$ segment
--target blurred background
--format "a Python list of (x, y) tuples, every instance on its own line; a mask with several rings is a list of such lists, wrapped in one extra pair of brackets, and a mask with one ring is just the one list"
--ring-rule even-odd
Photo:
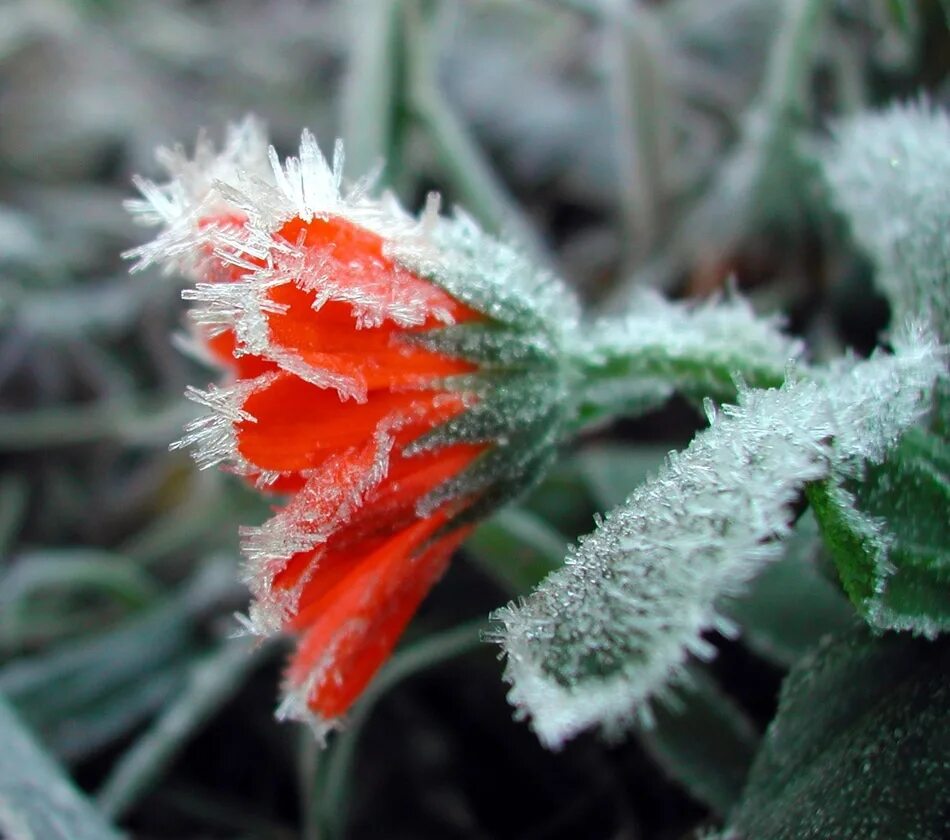
[(578, 448), (526, 502), (481, 529), (426, 605), (400, 653), (329, 751), (318, 751), (309, 732), (273, 720), (283, 650), (279, 644), (253, 649), (229, 639), (247, 597), (238, 580), (237, 525), (263, 521), (267, 505), (224, 474), (198, 471), (185, 453), (167, 451), (195, 410), (181, 395), (211, 376), (172, 346), (183, 317), (178, 281), (150, 271), (130, 276), (119, 254), (145, 239), (122, 209), (134, 172), (157, 178), (156, 145), (193, 142), (201, 129), (218, 138), (225, 124), (251, 111), (265, 119), (280, 153), (293, 153), (302, 127), (312, 127), (325, 150), (342, 135), (354, 178), (383, 162), (383, 180), (414, 208), (432, 188), (562, 273), (597, 311), (620, 309), (633, 289), (648, 285), (675, 296), (709, 296), (733, 280), (761, 311), (783, 311), (817, 356), (871, 348), (888, 314), (822, 191), (809, 156), (836, 117), (924, 93), (945, 105), (950, 97), (947, 5), (938, 0), (335, 0), (171, 0), (0, 0), (0, 690), (42, 744), (109, 818), (136, 837), (573, 837), (676, 838), (715, 823), (718, 803), (740, 784), (758, 736), (773, 712), (785, 657), (720, 639), (704, 726), (726, 730), (712, 784), (681, 779), (675, 767), (690, 743), (688, 721), (610, 747), (589, 736), (551, 755), (510, 714), (493, 647), (478, 640), (487, 613), (525, 591), (563, 557), (564, 547), (701, 424), (691, 407), (678, 401), (644, 420), (619, 424)]

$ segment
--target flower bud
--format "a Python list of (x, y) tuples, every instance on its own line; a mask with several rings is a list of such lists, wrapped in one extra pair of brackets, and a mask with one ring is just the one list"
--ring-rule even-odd
[(163, 185), (137, 180), (143, 199), (128, 203), (140, 220), (163, 227), (155, 240), (130, 252), (140, 268), (158, 261), (195, 281), (182, 295), (193, 304), (196, 344), (224, 369), (224, 384), (190, 394), (211, 412), (190, 425), (181, 444), (191, 446), (201, 467), (224, 464), (262, 490), (288, 497), (285, 504), (263, 525), (243, 530), (245, 576), (253, 597), (247, 624), (254, 633), (292, 632), (300, 639), (287, 671), (284, 715), (309, 719), (321, 734), (348, 709), (382, 663), (474, 521), (535, 482), (552, 458), (570, 413), (562, 351), (566, 335), (577, 325), (576, 303), (568, 290), (509, 246), (487, 236), (464, 214), (444, 218), (432, 196), (420, 217), (409, 216), (390, 195), (373, 198), (369, 181), (343, 186), (341, 146), (328, 164), (310, 132), (303, 132), (299, 156), (281, 163), (255, 121), (232, 127), (220, 153), (201, 139), (192, 160), (178, 150), (159, 153), (172, 179)]

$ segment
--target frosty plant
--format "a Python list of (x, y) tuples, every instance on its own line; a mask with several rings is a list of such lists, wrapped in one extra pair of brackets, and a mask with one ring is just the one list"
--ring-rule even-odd
[[(945, 375), (945, 259), (939, 274), (906, 272), (902, 260), (918, 245), (914, 227), (898, 226), (887, 240), (882, 286), (900, 304), (887, 351), (810, 367), (801, 346), (735, 296), (696, 305), (676, 304), (644, 291), (619, 316), (589, 322), (566, 285), (460, 212), (444, 217), (433, 197), (419, 216), (410, 215), (390, 196), (377, 197), (370, 182), (344, 184), (340, 146), (329, 163), (305, 131), (298, 156), (281, 162), (253, 119), (231, 128), (221, 152), (202, 139), (192, 160), (178, 150), (161, 152), (169, 183), (137, 182), (144, 199), (129, 204), (141, 221), (162, 226), (157, 239), (131, 252), (139, 268), (158, 262), (189, 279), (196, 347), (223, 368), (224, 383), (190, 395), (209, 410), (182, 438), (202, 467), (221, 464), (284, 503), (268, 522), (244, 530), (245, 577), (253, 596), (246, 628), (257, 634), (290, 633), (299, 640), (286, 674), (282, 716), (308, 719), (321, 735), (343, 716), (389, 654), (413, 613), (475, 523), (540, 480), (561, 446), (592, 424), (653, 409), (677, 391), (705, 407), (710, 426), (603, 520), (531, 594), (497, 612), (493, 634), (505, 651), (511, 700), (546, 745), (555, 747), (587, 727), (617, 734), (686, 682), (690, 656), (712, 656), (708, 631), (739, 632), (720, 606), (781, 553), (799, 502), (807, 492), (852, 603), (876, 629), (905, 628), (933, 637), (950, 622), (945, 570), (918, 558), (891, 519), (889, 469), (908, 445), (922, 473), (947, 468), (943, 441), (927, 430), (934, 391)], [(895, 165), (914, 165), (915, 151), (898, 129), (886, 149), (860, 144), (867, 126), (860, 121), (846, 128), (848, 156), (829, 152), (826, 168), (832, 189)], [(923, 146), (946, 159), (947, 120), (921, 107), (911, 115)], [(947, 201), (921, 227), (947, 250)], [(860, 240), (865, 209), (884, 205), (869, 194), (852, 214)]]
[(576, 322), (575, 301), (566, 289), (511, 248), (486, 236), (468, 217), (442, 218), (434, 197), (419, 219), (406, 214), (391, 197), (372, 198), (366, 183), (343, 187), (341, 149), (328, 164), (310, 133), (303, 133), (299, 157), (280, 163), (254, 120), (233, 128), (221, 153), (201, 142), (192, 162), (176, 151), (162, 154), (174, 180), (165, 186), (139, 182), (145, 200), (132, 205), (141, 218), (165, 226), (158, 239), (134, 252), (141, 267), (159, 259), (196, 281), (184, 296), (194, 302), (198, 342), (226, 369), (226, 385), (190, 394), (212, 412), (189, 427), (182, 444), (192, 446), (202, 467), (224, 463), (255, 486), (290, 499), (270, 521), (243, 532), (246, 579), (254, 597), (246, 626), (257, 635), (289, 630), (300, 638), (288, 670), (282, 714), (308, 717), (320, 733), (346, 711), (388, 654), (420, 602), (476, 519), (535, 481), (550, 462), (572, 414), (566, 346)]

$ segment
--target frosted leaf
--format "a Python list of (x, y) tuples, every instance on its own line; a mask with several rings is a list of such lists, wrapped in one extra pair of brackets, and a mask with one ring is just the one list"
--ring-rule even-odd
[(834, 144), (826, 151), (823, 161), (825, 177), (831, 188), (833, 200), (849, 219), (856, 241), (874, 259), (876, 283), (891, 302), (897, 323), (909, 317), (927, 319), (944, 342), (950, 335), (950, 114), (924, 101), (891, 107), (883, 112), (859, 115), (837, 125)]
[(777, 555), (774, 538), (786, 533), (790, 507), (803, 483), (821, 476), (828, 458), (823, 440), (832, 434), (826, 408), (817, 385), (800, 384), (781, 391), (743, 393), (739, 406), (724, 409), (721, 418), (682, 454), (672, 456), (657, 478), (641, 486), (568, 555), (565, 567), (548, 577), (523, 603), (497, 612), (500, 638), (508, 658), (506, 677), (512, 684), (510, 699), (531, 721), (543, 743), (554, 747), (583, 729), (599, 723), (608, 734), (616, 734), (636, 717), (650, 717), (645, 702), (680, 676), (689, 651), (704, 657), (712, 652), (700, 633), (721, 623), (713, 605), (718, 594), (736, 592), (761, 564)]
[(950, 588), (946, 585), (950, 564), (950, 521), (946, 518), (950, 496), (950, 443), (919, 428), (909, 430), (881, 463), (869, 465), (858, 479), (839, 474), (809, 490), (809, 497), (845, 589), (854, 604), (870, 625), (878, 630), (905, 630), (932, 638), (950, 628)]
[(822, 370), (814, 372), (826, 388), (835, 418), (836, 436), (834, 449), (836, 471), (848, 474), (859, 472), (864, 461), (879, 463), (896, 443), (906, 429), (914, 424), (929, 408), (929, 396), (935, 382), (946, 376), (947, 353), (930, 334), (911, 324), (902, 328), (893, 340), (893, 355), (878, 350), (866, 361), (847, 359), (838, 360)]
[(681, 680), (689, 654), (708, 658), (715, 650), (701, 635), (710, 629), (728, 632), (735, 628), (716, 611), (721, 596), (734, 595), (766, 563), (781, 555), (778, 540), (788, 534), (791, 507), (805, 484), (827, 476), (835, 468), (851, 469), (854, 460), (879, 455), (881, 443), (897, 436), (925, 410), (923, 383), (933, 384), (941, 365), (934, 343), (922, 340), (902, 346), (899, 353), (852, 365), (845, 388), (828, 381), (791, 381), (778, 390), (740, 390), (738, 404), (710, 412), (711, 425), (682, 453), (672, 455), (657, 477), (640, 486), (571, 551), (563, 568), (553, 573), (525, 600), (497, 612), (498, 636), (507, 657), (506, 679), (512, 684), (509, 698), (548, 746), (556, 747), (580, 731), (595, 725), (614, 736), (635, 719), (650, 720), (650, 700), (663, 697)]

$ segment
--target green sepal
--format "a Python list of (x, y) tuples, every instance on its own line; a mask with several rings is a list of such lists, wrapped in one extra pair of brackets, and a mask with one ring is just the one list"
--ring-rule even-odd
[(492, 378), (492, 385), (472, 406), (418, 438), (405, 448), (406, 456), (452, 444), (485, 442), (504, 446), (512, 435), (512, 430), (525, 430), (544, 423), (564, 400), (563, 387), (558, 377), (539, 372)]
[(555, 406), (533, 424), (510, 435), (503, 441), (489, 447), (461, 472), (444, 482), (422, 499), (419, 505), (420, 511), (429, 511), (454, 498), (486, 496), (490, 503), (470, 506), (467, 510), (476, 510), (483, 515), (518, 496), (535, 485), (554, 458), (562, 422), (561, 412)]
[(557, 367), (559, 360), (559, 351), (544, 333), (524, 333), (498, 324), (477, 322), (459, 324), (406, 334), (402, 340), (430, 351), (472, 362), (484, 369), (502, 368), (508, 370), (525, 368), (534, 370)]

